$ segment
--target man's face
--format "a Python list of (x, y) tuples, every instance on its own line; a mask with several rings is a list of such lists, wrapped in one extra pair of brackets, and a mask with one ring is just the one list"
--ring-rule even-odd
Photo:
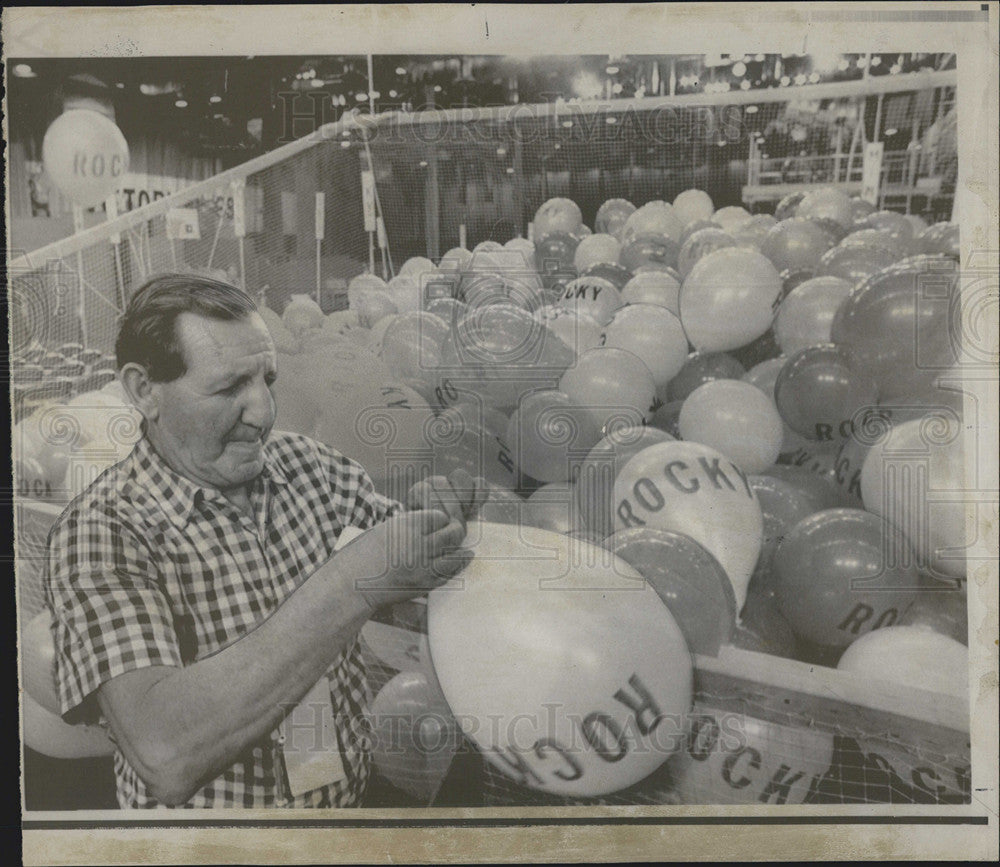
[(176, 332), (186, 366), (186, 373), (172, 382), (153, 384), (158, 413), (148, 426), (153, 444), (172, 468), (195, 482), (216, 488), (224, 493), (245, 486), (261, 473), (263, 466), (263, 446), (275, 420), (276, 406), (271, 388), (276, 375), (276, 353), (264, 320), (257, 313), (237, 321), (216, 320), (185, 312), (177, 318)]

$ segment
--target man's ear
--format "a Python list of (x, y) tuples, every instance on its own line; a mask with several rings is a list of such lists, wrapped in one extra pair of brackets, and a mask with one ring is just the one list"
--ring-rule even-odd
[(130, 400), (147, 421), (156, 421), (159, 414), (158, 390), (149, 377), (145, 367), (137, 363), (131, 362), (122, 367), (119, 373), (119, 379)]

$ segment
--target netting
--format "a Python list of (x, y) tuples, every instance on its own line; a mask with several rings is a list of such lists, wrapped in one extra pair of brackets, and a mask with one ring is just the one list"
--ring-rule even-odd
[[(559, 104), (350, 119), (203, 183), (9, 263), (14, 436), (59, 447), (41, 491), (23, 481), (46, 473), (20, 473), (17, 549), (22, 624), (41, 609), (40, 566), (48, 527), (60, 506), (29, 501), (39, 498), (64, 499), (129, 450), (137, 432), (136, 417), (117, 401), (93, 398), (114, 380), (113, 348), (117, 319), (131, 293), (149, 277), (168, 270), (214, 274), (246, 288), (279, 316), (297, 295), (310, 296), (328, 317), (349, 308), (349, 282), (366, 271), (390, 280), (415, 256), (439, 262), (447, 250), (534, 235), (532, 221), (541, 203), (560, 196), (577, 202), (585, 225), (593, 226), (602, 203), (619, 197), (641, 206), (694, 188), (708, 192), (717, 208), (746, 204), (751, 210), (771, 212), (787, 190), (834, 185), (856, 192), (861, 183), (860, 146), (888, 122), (912, 124), (911, 146), (883, 158), (880, 204), (935, 221), (951, 216), (950, 161), (930, 159), (918, 147), (931, 128), (952, 115), (954, 74), (941, 72), (912, 83), (881, 79), (865, 83), (705, 98), (639, 100), (599, 105)], [(600, 799), (558, 797), (530, 787), (532, 773), (490, 763), (457, 729), (439, 703), (426, 705), (420, 726), (410, 714), (376, 755), (376, 769), (389, 784), (419, 803), (486, 805), (782, 803), (965, 803), (970, 799), (968, 726), (867, 709), (844, 709), (805, 693), (790, 698), (756, 685), (752, 675), (720, 680), (706, 667), (696, 674), (696, 694), (682, 749), (648, 778)], [(407, 688), (426, 702), (433, 687), (419, 602), (370, 623), (363, 634), (373, 696)], [(449, 405), (421, 392), (428, 420)], [(308, 367), (295, 368), (292, 354), (280, 361), (308, 386)], [(394, 458), (410, 469), (424, 457), (398, 452)], [(325, 362), (353, 364), (360, 357), (349, 353)], [(779, 681), (787, 660), (775, 660), (773, 672)], [(422, 674), (425, 680), (395, 681), (400, 674)], [(278, 426), (294, 427), (279, 408)], [(522, 506), (495, 500), (494, 510)]]

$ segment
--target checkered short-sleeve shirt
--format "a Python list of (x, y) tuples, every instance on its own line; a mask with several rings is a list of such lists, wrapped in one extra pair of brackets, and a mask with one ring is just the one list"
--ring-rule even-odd
[[(216, 491), (198, 485), (170, 470), (143, 437), (128, 458), (105, 472), (65, 510), (50, 532), (45, 584), (46, 602), (53, 612), (57, 687), (65, 720), (103, 723), (94, 692), (105, 682), (128, 671), (150, 666), (187, 666), (242, 637), (271, 614), (304, 579), (329, 558), (344, 527), (370, 528), (399, 510), (399, 504), (376, 493), (364, 468), (332, 449), (300, 435), (274, 432), (265, 447), (264, 469), (250, 490), (255, 520), (240, 512)], [(369, 751), (364, 725), (367, 685), (357, 639), (335, 659), (327, 673), (346, 778), (288, 801), (283, 799), (282, 769), (272, 745), (278, 734), (247, 750), (228, 770), (202, 788), (185, 807), (347, 806), (360, 802), (369, 775)], [(114, 758), (119, 803), (123, 808), (160, 806), (118, 749)]]

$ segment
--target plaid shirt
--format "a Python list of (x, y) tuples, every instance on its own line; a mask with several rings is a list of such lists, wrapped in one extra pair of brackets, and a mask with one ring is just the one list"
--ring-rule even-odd
[[(305, 578), (329, 558), (344, 527), (369, 528), (397, 511), (400, 505), (376, 493), (364, 468), (332, 449), (303, 436), (275, 431), (265, 447), (264, 470), (250, 489), (255, 521), (240, 512), (218, 492), (198, 485), (169, 469), (144, 436), (126, 459), (104, 473), (66, 509), (51, 530), (45, 582), (46, 602), (55, 614), (56, 677), (63, 715), (71, 722), (97, 721), (106, 726), (94, 694), (101, 684), (128, 671), (150, 666), (187, 666), (242, 637), (270, 615)], [(327, 674), (347, 778), (288, 801), (281, 798), (286, 784), (275, 746), (277, 733), (243, 753), (230, 768), (199, 791), (185, 807), (243, 806), (340, 807), (359, 803), (369, 776), (369, 742), (359, 722), (367, 711), (367, 683), (357, 638), (332, 664)], [(123, 808), (160, 806), (118, 748), (114, 758), (119, 803)]]

